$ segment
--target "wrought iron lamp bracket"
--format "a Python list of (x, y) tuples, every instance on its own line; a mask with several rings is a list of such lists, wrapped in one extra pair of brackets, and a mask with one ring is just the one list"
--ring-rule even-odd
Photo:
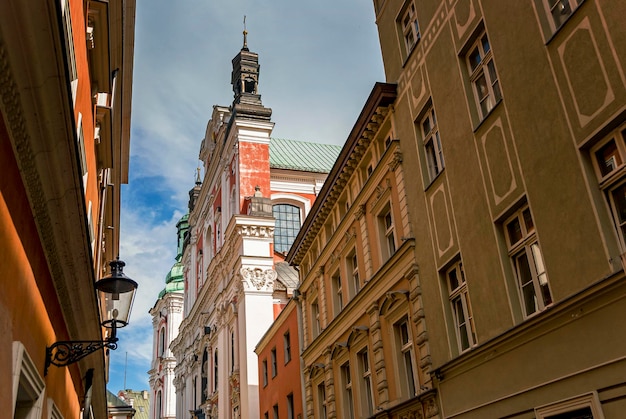
[(115, 350), (117, 347), (118, 338), (117, 337), (101, 341), (59, 341), (46, 348), (46, 362), (44, 371), (44, 375), (47, 375), (48, 368), (51, 364), (60, 367), (70, 365), (82, 359), (92, 353), (105, 348)]

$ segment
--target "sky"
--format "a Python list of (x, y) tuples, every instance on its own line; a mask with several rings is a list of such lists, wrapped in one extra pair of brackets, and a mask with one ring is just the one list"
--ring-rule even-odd
[(110, 376), (107, 388), (114, 393), (122, 389), (149, 390), (148, 380), (153, 348), (152, 323), (148, 312), (165, 286), (164, 279), (175, 261), (176, 245), (176, 223), (187, 211), (188, 192), (194, 185), (200, 145), (214, 105), (229, 106), (234, 98), (230, 81), (233, 59), (243, 45), (243, 20), (245, 14), (249, 49), (259, 54), (260, 71), (259, 88), (263, 104), (273, 109), (272, 120), (276, 123), (271, 137), (343, 145), (376, 81), (385, 81), (372, 0), (367, 0), (176, 0), (137, 0), (129, 184), (122, 187), (122, 202), (120, 258), (126, 262), (125, 273), (139, 283), (129, 325), (118, 331), (119, 349), (110, 353)]

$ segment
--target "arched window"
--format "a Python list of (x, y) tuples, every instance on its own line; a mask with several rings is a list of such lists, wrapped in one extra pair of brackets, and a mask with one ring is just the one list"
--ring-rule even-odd
[(202, 361), (201, 382), (201, 400), (203, 404), (206, 401), (209, 395), (208, 389), (209, 361), (209, 353), (207, 348), (203, 353)]
[(164, 355), (165, 349), (165, 327), (161, 327), (159, 333), (158, 352), (158, 356), (162, 357)]
[(214, 381), (214, 391), (217, 391), (218, 389), (218, 352), (216, 349), (214, 352), (214, 377), (213, 375)]
[(157, 419), (161, 419), (162, 415), (162, 395), (160, 390), (159, 390), (156, 397), (156, 417)]
[(283, 253), (288, 252), (294, 240), (298, 233), (301, 226), (301, 211), (299, 207), (289, 204), (277, 204), (273, 206), (273, 215), (276, 220), (274, 234), (274, 245), (275, 251)]

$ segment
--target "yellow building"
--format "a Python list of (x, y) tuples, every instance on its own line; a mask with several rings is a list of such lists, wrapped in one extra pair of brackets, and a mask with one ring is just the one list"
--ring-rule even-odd
[[(406, 218), (395, 217), (398, 239), (410, 233), (419, 269), (420, 297), (427, 326), (430, 371), (439, 402), (439, 418), (621, 418), (626, 410), (626, 282), (624, 278), (626, 239), (626, 126), (625, 29), (626, 3), (588, 0), (540, 0), (518, 1), (482, 0), (374, 0), (374, 5), (387, 81), (397, 84), (393, 131), (403, 155), (402, 172), (406, 182)], [(323, 232), (311, 238), (310, 251), (296, 259), (304, 273), (319, 269), (308, 254), (318, 255), (325, 264)], [(319, 304), (322, 335), (336, 331), (326, 304)], [(372, 386), (379, 390), (376, 405), (380, 405), (383, 383), (389, 383), (389, 402), (393, 401), (390, 378), (372, 373)], [(303, 281), (306, 302), (314, 296), (313, 277)], [(331, 280), (320, 282), (316, 292), (332, 297)], [(367, 258), (376, 259), (374, 253), (364, 255), (363, 279), (370, 279)], [(327, 346), (328, 356), (314, 361), (327, 365), (335, 352)], [(309, 346), (304, 359), (315, 350)]]
[(397, 87), (393, 84), (376, 83), (339, 157), (290, 251), (286, 260), (299, 267), (301, 280), (298, 299), (301, 311), (302, 361), (306, 418), (365, 418), (380, 414), (396, 417), (420, 417), (437, 413), (438, 405), (432, 383), (429, 338), (425, 324), (419, 270), (415, 256), (416, 243), (408, 214), (407, 188), (414, 188), (414, 181), (406, 176), (404, 155), (396, 135), (397, 122), (394, 107)]
[[(103, 418), (107, 416), (106, 382), (108, 378), (107, 358), (101, 347), (115, 345), (113, 328), (102, 327), (105, 320), (117, 324), (124, 313), (113, 310), (114, 301), (99, 298), (95, 283), (107, 275), (108, 262), (119, 255), (120, 188), (128, 179), (135, 1), (113, 2), (94, 0), (39, 0), (35, 1), (7, 0), (0, 3), (0, 256), (0, 336), (0, 405), (8, 418)], [(105, 318), (107, 314), (120, 315), (117, 320)]]

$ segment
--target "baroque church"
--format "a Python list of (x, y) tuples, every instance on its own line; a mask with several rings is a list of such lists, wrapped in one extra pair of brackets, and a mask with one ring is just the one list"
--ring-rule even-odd
[(243, 47), (232, 61), (233, 102), (231, 106), (214, 106), (199, 153), (203, 168), (203, 178), (198, 174), (195, 187), (190, 191), (189, 212), (177, 224), (178, 249), (176, 262), (166, 277), (166, 285), (150, 312), (153, 318), (154, 338), (153, 359), (150, 374), (151, 399), (151, 418), (259, 418), (259, 378), (256, 345), (292, 296), (298, 284), (298, 275), (284, 260), (287, 253), (340, 151), (338, 146), (272, 138), (272, 110), (263, 105), (258, 89), (260, 67), (257, 53), (248, 50), (245, 30)]

